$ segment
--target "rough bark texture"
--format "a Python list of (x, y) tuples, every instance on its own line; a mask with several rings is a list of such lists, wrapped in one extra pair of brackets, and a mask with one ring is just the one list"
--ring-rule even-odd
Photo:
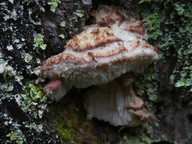
[[(143, 144), (171, 143), (186, 144), (191, 144), (192, 140), (192, 114), (191, 110), (192, 106), (192, 58), (192, 4), (190, 0), (119, 0), (108, 0), (104, 1), (100, 0), (82, 0), (66, 0), (60, 1), (52, 0), (2, 0), (0, 3), (0, 100), (0, 143), (86, 143)], [(81, 94), (85, 91), (74, 89), (58, 103), (51, 103), (42, 92), (42, 87), (46, 82), (41, 82), (35, 74), (35, 67), (42, 65), (43, 61), (49, 57), (62, 51), (67, 40), (77, 33), (81, 32), (85, 24), (90, 24), (91, 20), (88, 15), (90, 8), (96, 9), (101, 4), (120, 6), (133, 15), (142, 19), (147, 29), (151, 44), (158, 47), (160, 57), (158, 61), (147, 69), (142, 75), (138, 75), (134, 87), (137, 91), (137, 95), (141, 97), (146, 101), (148, 109), (151, 110), (155, 118), (153, 123), (134, 128), (114, 127), (106, 123), (95, 120), (91, 121), (87, 121), (83, 107)]]

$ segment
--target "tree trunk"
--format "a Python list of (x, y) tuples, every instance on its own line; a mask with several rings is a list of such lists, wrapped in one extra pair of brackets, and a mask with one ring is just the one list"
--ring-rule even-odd
[[(67, 0), (63, 1), (53, 0), (30, 0), (26, 1), (16, 0), (2, 0), (0, 3), (0, 100), (0, 143), (81, 143), (142, 144), (172, 143), (185, 144), (192, 144), (192, 138), (192, 65), (192, 2), (189, 0), (119, 0)], [(42, 91), (42, 87), (46, 84), (47, 80), (43, 81), (37, 77), (38, 69), (48, 57), (59, 53), (63, 51), (67, 40), (76, 34), (82, 31), (85, 25), (91, 24), (92, 20), (89, 16), (90, 8), (97, 9), (99, 5), (111, 5), (118, 6), (127, 11), (132, 15), (139, 18), (144, 22), (149, 39), (149, 43), (157, 47), (159, 58), (156, 62), (149, 66), (143, 74), (137, 75), (134, 84), (134, 88), (139, 96), (145, 101), (145, 105), (151, 112), (154, 118), (153, 122), (137, 127), (128, 128), (126, 127), (114, 127), (108, 123), (96, 120), (87, 121), (82, 98), (85, 89), (72, 89), (62, 100), (57, 103), (49, 100)]]

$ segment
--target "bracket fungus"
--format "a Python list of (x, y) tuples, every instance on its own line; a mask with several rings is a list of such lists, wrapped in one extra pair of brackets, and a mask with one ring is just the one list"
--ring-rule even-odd
[(85, 101), (84, 105), (86, 110), (87, 110), (87, 117), (88, 119), (92, 119), (94, 117), (100, 120), (108, 121), (111, 124), (115, 126), (121, 126), (126, 125), (132, 127), (132, 126), (136, 126), (145, 122), (149, 121), (153, 119), (151, 115), (144, 106), (144, 103), (141, 98), (137, 97), (135, 94), (131, 83), (134, 81), (132, 79), (133, 75), (129, 73), (128, 73), (112, 81), (107, 84), (99, 85), (92, 89), (87, 91), (85, 94)]
[[(156, 47), (153, 46), (147, 43), (147, 37), (143, 23), (138, 19), (134, 18), (120, 8), (103, 6), (96, 11), (91, 12), (91, 14), (95, 20), (92, 25), (85, 27), (84, 31), (78, 34), (68, 41), (63, 52), (48, 59), (41, 68), (41, 77), (48, 78), (54, 81), (45, 86), (44, 89), (45, 93), (53, 99), (59, 100), (61, 98), (73, 87), (80, 88), (85, 88), (94, 85), (98, 85), (98, 88), (91, 90), (86, 93), (85, 107), (88, 113), (88, 117), (90, 118), (94, 117), (109, 122), (114, 125), (126, 125), (133, 126), (138, 124), (143, 121), (151, 119), (150, 113), (144, 108), (142, 100), (135, 95), (131, 84), (132, 78), (130, 77), (131, 73), (142, 73), (145, 68), (154, 60), (158, 58)], [(126, 83), (123, 75), (129, 75)], [(112, 107), (112, 110), (107, 110), (107, 106)], [(110, 94), (113, 90), (114, 94)], [(123, 78), (118, 78), (122, 76)]]

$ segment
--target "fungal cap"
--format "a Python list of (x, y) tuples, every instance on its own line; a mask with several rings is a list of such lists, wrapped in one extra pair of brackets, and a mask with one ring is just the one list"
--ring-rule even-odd
[(136, 34), (136, 35), (141, 37), (147, 39), (147, 37), (144, 25), (139, 19), (135, 18), (134, 18), (127, 12), (121, 8), (120, 7), (116, 7), (100, 6), (99, 9), (91, 12), (90, 15), (94, 17), (94, 23), (97, 24), (102, 27), (110, 27), (117, 26), (127, 31), (128, 32)]
[[(67, 84), (79, 88), (85, 88), (92, 85), (104, 84), (109, 82), (115, 79), (128, 72), (141, 73), (153, 60), (157, 59), (157, 48), (149, 44), (145, 40), (145, 31), (143, 25), (140, 20), (132, 18), (131, 16), (127, 16), (127, 14), (124, 10), (109, 8), (107, 6), (106, 10), (100, 9), (104, 11), (111, 11), (111, 13), (107, 12), (105, 14), (105, 16), (109, 15), (109, 17), (112, 12), (113, 17), (118, 19), (117, 15), (121, 15), (125, 17), (121, 23), (114, 23), (109, 26), (102, 26), (96, 21), (97, 23), (85, 28), (83, 32), (75, 36), (67, 42), (64, 52), (50, 58), (49, 58), (41, 68), (41, 76), (45, 78), (56, 79), (60, 79)], [(103, 16), (99, 13), (104, 13), (99, 11), (95, 18)], [(140, 31), (144, 31), (144, 33)]]
[(70, 87), (68, 84), (67, 86), (59, 80), (54, 80), (50, 82), (43, 88), (44, 93), (52, 99), (57, 101), (63, 97), (70, 89)]

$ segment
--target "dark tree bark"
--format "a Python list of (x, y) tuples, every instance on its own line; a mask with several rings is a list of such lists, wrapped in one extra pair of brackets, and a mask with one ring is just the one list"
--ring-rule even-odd
[[(192, 2), (189, 0), (138, 0), (108, 0), (104, 1), (98, 0), (65, 0), (61, 1), (53, 0), (31, 0), (27, 1), (15, 0), (2, 0), (0, 3), (0, 103), (0, 143), (108, 143), (117, 143), (146, 144), (167, 143), (190, 144), (192, 140), (192, 65)], [(49, 104), (49, 100), (42, 92), (42, 87), (46, 84), (37, 78), (36, 72), (36, 68), (42, 65), (45, 59), (63, 51), (67, 40), (76, 34), (82, 31), (85, 25), (91, 24), (92, 20), (89, 16), (90, 9), (96, 9), (101, 4), (118, 6), (123, 8), (134, 16), (140, 18), (145, 24), (150, 43), (158, 48), (159, 59), (153, 64), (149, 66), (143, 74), (137, 76), (134, 87), (137, 91), (137, 95), (141, 97), (145, 101), (146, 105), (154, 115), (154, 122), (135, 128), (130, 128), (114, 127), (106, 123), (95, 120), (91, 121), (86, 120), (85, 112), (82, 102), (82, 94), (84, 90), (73, 89), (66, 97), (59, 102)]]

